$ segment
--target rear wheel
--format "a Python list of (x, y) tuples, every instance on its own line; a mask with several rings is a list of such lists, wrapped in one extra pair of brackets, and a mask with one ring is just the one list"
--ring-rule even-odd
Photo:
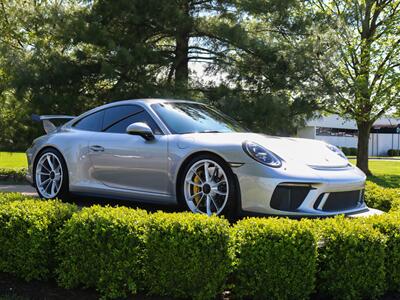
[(57, 150), (53, 149), (47, 149), (40, 154), (34, 166), (34, 176), (35, 186), (38, 193), (41, 198), (52, 199), (56, 198), (65, 199), (68, 195), (68, 175), (66, 165), (62, 156)]
[(181, 177), (179, 188), (180, 188), (180, 199), (191, 212), (209, 215), (224, 215), (229, 218), (234, 217), (236, 204), (234, 175), (232, 171), (223, 159), (213, 155), (200, 155), (193, 159), (186, 165)]

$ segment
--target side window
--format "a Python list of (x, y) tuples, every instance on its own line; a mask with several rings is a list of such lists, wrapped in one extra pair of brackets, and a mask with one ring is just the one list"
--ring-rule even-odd
[(146, 111), (142, 111), (142, 112), (136, 114), (128, 117), (113, 125), (108, 128), (105, 128), (104, 132), (117, 133), (126, 133), (126, 129), (130, 124), (138, 122), (142, 122), (145, 123), (153, 130), (154, 134), (162, 134), (161, 130), (159, 128), (152, 118), (151, 117)]
[(102, 129), (102, 124), (103, 122), (104, 110), (97, 112), (89, 115), (80, 120), (72, 126), (74, 127), (81, 130), (94, 131), (101, 131)]
[(143, 109), (142, 107), (137, 105), (118, 105), (120, 106), (116, 106), (106, 109), (105, 112), (103, 124), (103, 129), (106, 129), (120, 121), (130, 116), (138, 113), (144, 110)]

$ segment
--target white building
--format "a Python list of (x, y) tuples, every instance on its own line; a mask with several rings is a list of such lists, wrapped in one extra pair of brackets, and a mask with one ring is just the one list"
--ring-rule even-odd
[[(355, 121), (343, 119), (337, 115), (330, 115), (327, 116), (307, 121), (306, 126), (303, 128), (299, 129), (297, 133), (298, 137), (322, 140), (334, 145), (341, 147), (357, 147), (358, 131)], [(369, 156), (386, 156), (389, 149), (400, 149), (400, 119), (384, 117), (375, 122), (371, 131), (369, 142)]]

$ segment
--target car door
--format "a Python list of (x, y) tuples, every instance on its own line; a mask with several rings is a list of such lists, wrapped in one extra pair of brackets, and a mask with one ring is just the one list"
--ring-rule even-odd
[[(143, 107), (136, 105), (122, 105), (106, 109), (104, 113), (103, 128), (101, 132), (94, 132), (92, 137), (89, 143), (90, 155), (92, 163), (91, 174), (92, 178), (110, 187), (148, 193), (167, 194), (168, 173), (167, 168), (168, 161), (167, 156), (167, 136), (163, 134), (155, 122)], [(131, 123), (143, 122), (148, 124), (155, 134), (155, 139), (149, 141), (137, 135), (130, 135), (126, 133), (126, 129)]]
[(72, 124), (69, 131), (64, 134), (69, 138), (64, 148), (64, 153), (68, 159), (67, 163), (69, 167), (69, 183), (71, 191), (86, 192), (90, 189), (91, 183), (90, 169), (92, 164), (90, 159), (89, 142), (94, 133), (102, 130), (104, 111), (100, 110), (85, 116)]

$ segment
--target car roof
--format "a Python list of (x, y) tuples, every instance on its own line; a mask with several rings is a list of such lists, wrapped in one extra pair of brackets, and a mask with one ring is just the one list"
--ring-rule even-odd
[(198, 102), (189, 100), (173, 99), (152, 98), (145, 98), (143, 99), (134, 99), (117, 101), (108, 103), (108, 104), (105, 105), (127, 104), (139, 103), (148, 104), (166, 103), (170, 102), (177, 103), (200, 103)]

